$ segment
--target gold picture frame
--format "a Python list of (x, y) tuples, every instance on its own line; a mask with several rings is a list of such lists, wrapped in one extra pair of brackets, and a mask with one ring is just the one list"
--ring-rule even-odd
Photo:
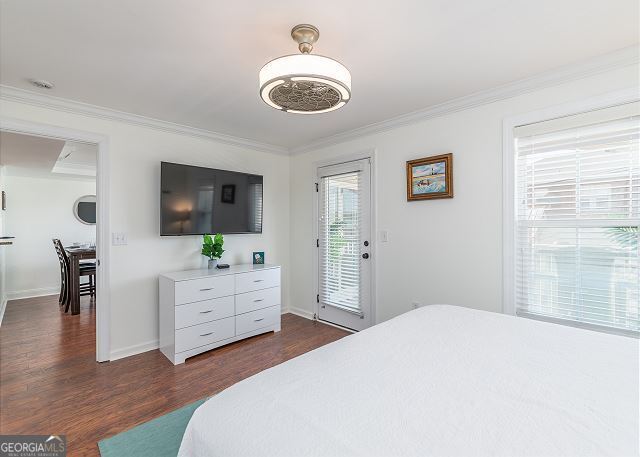
[(406, 162), (407, 192), (407, 201), (426, 200), (432, 199), (453, 198), (453, 153), (445, 154), (427, 157)]

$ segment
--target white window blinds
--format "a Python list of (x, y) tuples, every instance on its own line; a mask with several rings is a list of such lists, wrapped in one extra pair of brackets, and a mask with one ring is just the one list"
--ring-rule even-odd
[(639, 259), (640, 189), (640, 107), (635, 103), (577, 115), (516, 128), (516, 179), (515, 288), (516, 314), (554, 320), (581, 326), (593, 326), (613, 332), (637, 334), (639, 329), (640, 271)]
[(359, 218), (361, 213), (362, 197), (362, 171), (354, 171), (331, 175), (329, 173), (341, 172), (338, 166), (334, 169), (328, 168), (325, 176), (320, 176), (319, 191), (319, 214), (320, 218), (319, 231), (320, 271), (320, 299), (322, 304), (336, 307), (356, 313), (361, 313), (360, 264), (361, 222)]

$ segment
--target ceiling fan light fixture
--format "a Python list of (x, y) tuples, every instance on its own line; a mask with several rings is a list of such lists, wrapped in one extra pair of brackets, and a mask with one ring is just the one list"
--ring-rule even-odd
[(318, 29), (308, 24), (302, 24), (292, 28), (291, 37), (298, 43), (301, 54), (284, 56), (273, 60), (264, 65), (259, 74), (260, 94), (263, 101), (273, 108), (283, 111), (296, 114), (316, 114), (329, 112), (341, 108), (351, 99), (351, 76), (349, 71), (345, 66), (333, 59), (322, 56), (310, 54), (314, 44), (320, 35)]
[(288, 113), (297, 114), (306, 114), (304, 115), (312, 114), (316, 114), (325, 113), (337, 110), (338, 109), (345, 105), (346, 102), (342, 101), (330, 108), (324, 109), (326, 110), (312, 111), (307, 111), (291, 110), (287, 110)]

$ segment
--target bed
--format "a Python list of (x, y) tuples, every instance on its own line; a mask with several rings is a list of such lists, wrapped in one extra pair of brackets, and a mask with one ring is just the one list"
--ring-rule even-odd
[(238, 383), (211, 398), (196, 410), (183, 437), (179, 457), (276, 456), (280, 457), (397, 456), (627, 456), (639, 454), (639, 340), (455, 306), (435, 305), (417, 309), (264, 371)]

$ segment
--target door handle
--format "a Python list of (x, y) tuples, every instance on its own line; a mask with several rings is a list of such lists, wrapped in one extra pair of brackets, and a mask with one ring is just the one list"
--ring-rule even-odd
[(213, 332), (208, 332), (210, 333), (200, 334), (201, 338), (202, 337), (208, 336), (213, 334)]
[(207, 314), (212, 312), (214, 310), (208, 310), (206, 311), (202, 311), (199, 313), (203, 314)]
[(367, 259), (369, 258), (369, 254), (368, 253), (364, 253), (363, 255), (362, 253), (362, 257), (363, 259)]

